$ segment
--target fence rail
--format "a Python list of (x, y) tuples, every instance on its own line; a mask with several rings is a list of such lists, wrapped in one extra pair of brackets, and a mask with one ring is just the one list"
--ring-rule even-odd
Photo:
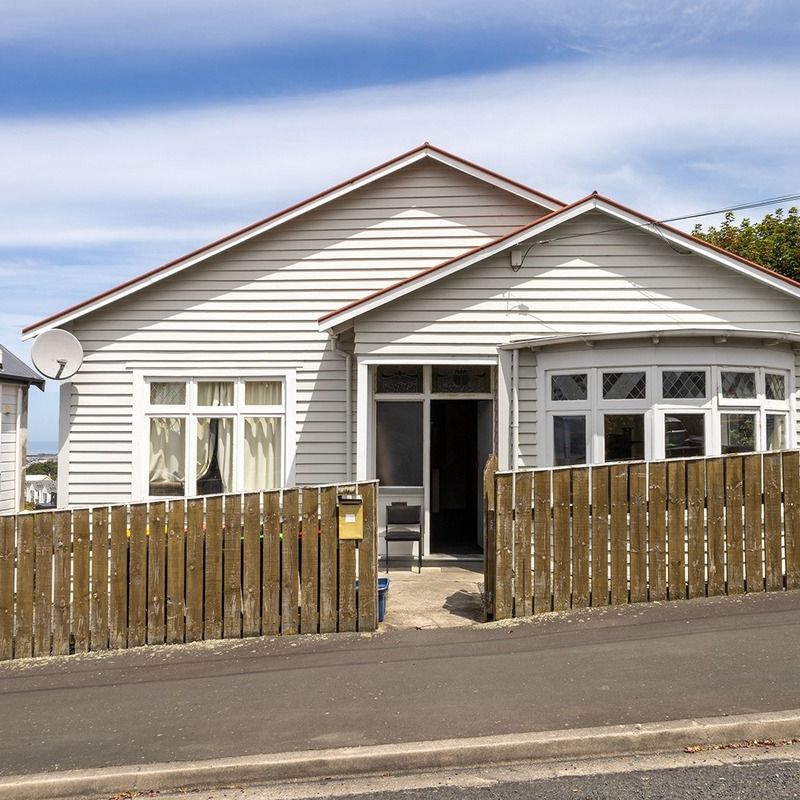
[(800, 451), (780, 452), (652, 462), (628, 462), (602, 466), (547, 469), (492, 474), (489, 462), (485, 478), (487, 518), (486, 583), (487, 616), (497, 619), (593, 606), (800, 588)]
[(364, 540), (339, 540), (337, 529), (337, 497), (355, 487), (337, 485), (49, 512), (34, 512), (0, 517), (0, 660), (26, 657), (246, 636), (345, 631), (373, 631), (377, 625), (377, 483), (365, 482), (356, 487), (363, 500)]

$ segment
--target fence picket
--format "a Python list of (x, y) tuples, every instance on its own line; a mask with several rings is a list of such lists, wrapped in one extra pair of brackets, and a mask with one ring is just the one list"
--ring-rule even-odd
[(592, 561), (591, 578), (591, 603), (593, 607), (607, 606), (609, 602), (609, 467), (602, 466), (591, 468), (592, 499), (591, 512), (591, 557)]
[(316, 633), (318, 629), (319, 531), (318, 512), (319, 489), (306, 487), (302, 491), (301, 560), (300, 633)]
[(590, 532), (589, 485), (589, 468), (573, 468), (572, 473), (573, 537), (572, 542), (573, 585), (572, 590), (572, 608), (583, 608), (589, 605), (590, 586), (589, 581), (589, 569), (590, 549), (589, 542)]
[(320, 531), (320, 576), (319, 595), (320, 617), (319, 626), (320, 633), (331, 633), (337, 631), (337, 604), (338, 552), (336, 509), (337, 496), (336, 487), (326, 487), (321, 490), (320, 497), (321, 514)]
[(707, 518), (707, 592), (709, 596), (725, 594), (725, 498), (724, 463), (721, 458), (708, 459), (706, 466)]
[(71, 577), (72, 554), (71, 525), (71, 515), (69, 511), (57, 511), (54, 516), (54, 558), (53, 613), (53, 638), (52, 651), (54, 655), (65, 655), (69, 653), (70, 639)]
[(553, 611), (567, 610), (570, 606), (571, 578), (570, 548), (571, 532), (570, 514), (571, 498), (571, 469), (563, 469), (553, 472)]
[(164, 644), (166, 631), (165, 589), (166, 585), (166, 507), (164, 502), (150, 504), (148, 511), (148, 545), (147, 590), (147, 644)]
[(165, 598), (166, 614), (166, 643), (180, 643), (184, 641), (185, 631), (185, 585), (187, 568), (186, 562), (185, 502), (182, 498), (170, 501), (167, 524), (167, 564)]
[[(299, 632), (299, 528), (300, 521), (298, 505), (299, 501), (299, 493), (297, 489), (291, 489), (283, 492), (283, 511), (281, 573), (281, 633), (291, 635)], [(353, 555), (353, 573), (355, 569), (355, 555)], [(353, 596), (354, 590), (355, 573), (353, 574)], [(355, 610), (355, 601), (353, 597), (353, 610)]]
[(686, 556), (685, 546), (686, 530), (686, 461), (669, 461), (667, 468), (668, 520), (667, 526), (668, 534), (667, 550), (668, 554), (668, 596), (670, 600), (685, 599), (686, 595), (686, 582), (685, 578)]
[(375, 483), (362, 483), (357, 488), (363, 502), (364, 538), (359, 542), (358, 573), (359, 577), (358, 608), (358, 631), (374, 631), (377, 627), (378, 604), (377, 569), (377, 492)]
[[(533, 506), (534, 530), (533, 534), (534, 544), (533, 560), (534, 566), (534, 579), (533, 592), (535, 613), (549, 612), (552, 608), (551, 601), (551, 518), (551, 471), (539, 471), (534, 474), (533, 483), (534, 487)], [(499, 514), (499, 503), (495, 513)]]
[(761, 454), (752, 454), (743, 457), (744, 487), (744, 532), (745, 554), (745, 578), (746, 590), (750, 593), (764, 590), (764, 579), (762, 565), (762, 464)]
[(727, 578), (726, 589), (728, 594), (738, 594), (744, 592), (743, 530), (743, 462), (740, 456), (724, 458), (725, 468), (725, 541), (727, 564)]
[(339, 540), (339, 595), (338, 626), (339, 632), (351, 632), (356, 630), (357, 626), (356, 599), (355, 590), (356, 568), (356, 540)]
[(800, 588), (800, 452), (783, 452), (784, 512), (786, 577), (786, 590), (792, 590)]
[(90, 642), (90, 547), (89, 509), (80, 509), (73, 512), (73, 579), (72, 628), (75, 652), (80, 653), (88, 651)]
[(242, 633), (244, 637), (259, 636), (261, 629), (261, 547), (260, 492), (244, 494), (243, 503), (243, 551), (242, 562), (243, 566), (242, 587)]
[(514, 616), (526, 616), (532, 614), (532, 564), (531, 560), (532, 548), (531, 536), (532, 526), (532, 477), (530, 472), (520, 472), (515, 479), (514, 559)]
[(108, 649), (109, 643), (109, 554), (110, 548), (108, 526), (109, 516), (107, 507), (94, 508), (92, 513), (91, 556), (90, 636), (90, 647), (92, 651)]
[(14, 569), (15, 551), (16, 517), (9, 516), (0, 517), (0, 661), (12, 659), (14, 655)]
[(648, 512), (647, 521), (649, 530), (648, 537), (648, 555), (649, 601), (662, 601), (667, 599), (666, 524), (666, 492), (667, 476), (666, 461), (651, 462), (649, 467), (648, 506)]
[(204, 499), (195, 497), (187, 502), (186, 556), (185, 597), (186, 616), (185, 621), (185, 642), (203, 640), (204, 624), (205, 553), (205, 514)]
[(494, 617), (497, 621), (512, 616), (513, 594), (513, 484), (511, 475), (505, 473), (497, 476), (497, 508), (495, 566), (496, 586), (494, 601), (495, 611)]
[(630, 596), (631, 602), (643, 602), (647, 600), (647, 468), (645, 462), (636, 462), (629, 465), (630, 543)]
[(205, 568), (205, 593), (203, 635), (204, 639), (221, 639), (223, 632), (223, 541), (222, 496), (209, 496), (206, 500)]
[(687, 478), (687, 544), (688, 566), (688, 592), (690, 598), (705, 596), (705, 462), (701, 460), (691, 460), (686, 464)]
[(763, 457), (764, 503), (764, 554), (766, 591), (780, 591), (783, 587), (782, 550), (781, 488), (781, 453), (765, 453)]
[(109, 643), (112, 649), (125, 649), (128, 645), (128, 552), (129, 548), (128, 531), (128, 506), (113, 506), (111, 511), (110, 558)]
[(628, 498), (629, 494), (628, 475), (628, 468), (626, 464), (616, 464), (611, 466), (610, 473), (610, 483), (611, 505), (610, 509), (611, 525), (611, 604), (616, 605), (628, 603), (627, 559), (628, 553)]
[(147, 529), (148, 525), (146, 504), (136, 504), (131, 507), (130, 517), (128, 581), (128, 647), (143, 646), (146, 641), (147, 581)]
[(264, 532), (262, 558), (262, 632), (266, 635), (280, 634), (281, 616), (281, 511), (280, 507), (281, 497), (280, 492), (275, 491), (264, 494)]
[(224, 502), (223, 579), (223, 638), (242, 638), (242, 542), (241, 495), (225, 495)]
[(52, 573), (53, 555), (53, 512), (39, 512), (34, 519), (34, 530), (35, 550), (34, 559), (35, 579), (33, 656), (49, 655), (51, 651), (52, 609), (52, 599), (53, 577)]

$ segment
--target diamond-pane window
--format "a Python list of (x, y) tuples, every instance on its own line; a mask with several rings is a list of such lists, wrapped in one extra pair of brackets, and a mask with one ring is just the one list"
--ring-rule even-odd
[(662, 374), (662, 394), (664, 399), (704, 399), (706, 395), (706, 371), (666, 370)]
[(151, 405), (184, 405), (186, 401), (186, 384), (182, 382), (150, 382), (150, 401)]
[(722, 393), (722, 397), (726, 399), (756, 399), (755, 373), (751, 372), (727, 371), (723, 371), (721, 375)]
[(782, 401), (786, 399), (785, 376), (782, 374), (766, 373), (765, 378), (765, 387), (766, 399), (771, 400), (778, 400)]
[(603, 372), (603, 399), (614, 400), (643, 399), (646, 395), (646, 374), (642, 371), (635, 372)]
[(551, 376), (551, 399), (554, 401), (575, 401), (586, 400), (587, 396), (587, 388), (588, 382), (586, 373), (580, 373), (578, 374), (563, 374)]

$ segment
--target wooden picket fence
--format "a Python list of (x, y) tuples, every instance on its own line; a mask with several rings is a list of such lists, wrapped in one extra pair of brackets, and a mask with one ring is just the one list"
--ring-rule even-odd
[(608, 465), (495, 473), (492, 460), (487, 463), (484, 483), (486, 515), (486, 606), (488, 618), (497, 619), (588, 607), (800, 588), (800, 451), (788, 451), (651, 462), (623, 462)]
[[(352, 486), (336, 485), (49, 512), (32, 512), (0, 517), (0, 660), (201, 640), (285, 634), (375, 630), (377, 623), (377, 482), (367, 482)], [(364, 540), (339, 540), (337, 529), (337, 496), (355, 491), (363, 498)]]

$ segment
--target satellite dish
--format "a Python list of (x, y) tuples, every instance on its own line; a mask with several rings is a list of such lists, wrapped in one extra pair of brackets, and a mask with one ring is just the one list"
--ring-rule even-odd
[(34, 341), (31, 352), (31, 356), (33, 363), (39, 372), (46, 377), (57, 380), (64, 380), (75, 374), (81, 366), (83, 359), (83, 348), (77, 338), (69, 332), (62, 329), (51, 329), (40, 334)]

